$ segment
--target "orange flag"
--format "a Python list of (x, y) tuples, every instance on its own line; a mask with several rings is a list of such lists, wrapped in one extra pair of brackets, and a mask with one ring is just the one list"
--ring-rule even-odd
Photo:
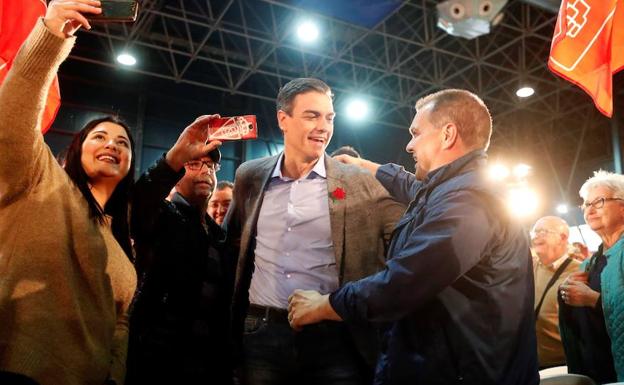
[[(4, 79), (8, 72), (19, 49), (35, 25), (39, 17), (42, 17), (46, 11), (46, 4), (44, 0), (0, 0), (0, 84)], [(56, 116), (60, 103), (60, 91), (58, 82), (58, 78), (55, 78), (48, 93), (47, 101), (42, 120), (42, 132), (46, 132), (50, 127)]]
[(611, 117), (613, 112), (612, 87), (612, 79), (614, 74), (624, 67), (624, 0), (563, 0), (560, 9), (554, 33), (548, 65), (551, 71), (579, 86), (592, 97), (597, 108), (606, 116)]

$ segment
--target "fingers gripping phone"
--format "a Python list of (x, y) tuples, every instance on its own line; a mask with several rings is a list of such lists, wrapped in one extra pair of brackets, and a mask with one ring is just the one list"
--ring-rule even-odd
[(101, 0), (101, 5), (102, 13), (95, 15), (89, 15), (89, 20), (95, 22), (134, 22), (137, 17), (139, 4), (138, 1), (126, 0)]

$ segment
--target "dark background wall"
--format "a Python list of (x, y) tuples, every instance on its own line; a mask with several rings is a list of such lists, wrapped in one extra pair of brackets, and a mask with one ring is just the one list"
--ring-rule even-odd
[[(246, 160), (277, 154), (283, 149), (283, 138), (276, 122), (275, 104), (273, 100), (263, 100), (237, 95), (229, 95), (209, 89), (186, 84), (179, 84), (118, 69), (109, 69), (82, 62), (68, 60), (61, 68), (59, 80), (61, 85), (62, 105), (51, 129), (44, 137), (54, 153), (58, 153), (68, 145), (73, 134), (81, 129), (88, 120), (105, 115), (117, 115), (129, 124), (132, 129), (136, 144), (136, 177), (172, 146), (183, 129), (199, 115), (218, 113), (224, 116), (251, 114), (257, 115), (259, 135), (257, 140), (229, 142), (221, 147), (223, 158), (218, 178), (222, 180), (233, 180), (236, 168)], [(411, 158), (402, 150), (410, 139), (407, 129), (377, 126), (366, 121), (355, 123), (341, 116), (341, 102), (337, 99), (335, 106), (337, 113), (334, 135), (327, 152), (346, 144), (356, 147), (365, 157), (382, 162), (399, 162), (412, 169)]]

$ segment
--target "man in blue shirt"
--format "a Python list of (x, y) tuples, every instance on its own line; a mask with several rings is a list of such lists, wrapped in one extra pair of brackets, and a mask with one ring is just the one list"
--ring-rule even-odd
[(375, 339), (360, 326), (347, 326), (342, 323), (331, 321), (305, 327), (296, 332), (289, 327), (287, 316), (288, 297), (297, 289), (313, 290), (323, 293), (335, 292), (344, 282), (353, 281), (383, 268), (384, 241), (389, 239), (394, 225), (404, 210), (404, 206), (394, 201), (372, 175), (357, 167), (343, 164), (325, 154), (333, 133), (334, 112), (330, 87), (318, 79), (301, 78), (293, 80), (282, 87), (277, 98), (277, 119), (284, 136), (284, 152), (275, 156), (249, 161), (240, 166), (235, 177), (234, 197), (224, 223), (230, 244), (235, 246), (238, 262), (234, 293), (234, 332), (242, 341), (243, 372), (248, 384), (362, 384), (370, 382), (376, 356)]
[(419, 100), (416, 105), (417, 113), (410, 128), (412, 138), (406, 148), (416, 163), (416, 171), (413, 175), (397, 165), (379, 165), (369, 161), (343, 156), (341, 160), (359, 165), (373, 173), (396, 200), (410, 205), (397, 225), (389, 247), (386, 268), (381, 272), (345, 285), (331, 294), (324, 294), (313, 291), (298, 291), (290, 298), (289, 321), (295, 329), (324, 320), (343, 320), (349, 324), (368, 321), (384, 325), (381, 350), (375, 374), (375, 384), (485, 384), (514, 385), (538, 383), (535, 331), (533, 314), (534, 290), (528, 236), (506, 213), (504, 190), (487, 179), (486, 158), (492, 128), (489, 110), (476, 95), (464, 90), (444, 90)]

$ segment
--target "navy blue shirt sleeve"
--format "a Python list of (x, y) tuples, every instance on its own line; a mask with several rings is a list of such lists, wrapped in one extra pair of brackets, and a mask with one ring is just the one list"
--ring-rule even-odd
[[(413, 220), (408, 222), (402, 231), (407, 231), (406, 237), (393, 241), (385, 270), (361, 280), (348, 283), (330, 296), (330, 302), (335, 311), (346, 321), (357, 322), (365, 321), (380, 322), (388, 322), (400, 319), (416, 310), (443, 290), (476, 265), (480, 260), (494, 235), (495, 229), (491, 215), (478, 194), (469, 190), (450, 192), (433, 204), (424, 208), (423, 219), (411, 227)], [(407, 216), (414, 215), (412, 210)]]
[(421, 184), (412, 173), (408, 172), (401, 166), (394, 164), (386, 164), (379, 167), (375, 175), (376, 178), (395, 200), (407, 206), (412, 200)]

